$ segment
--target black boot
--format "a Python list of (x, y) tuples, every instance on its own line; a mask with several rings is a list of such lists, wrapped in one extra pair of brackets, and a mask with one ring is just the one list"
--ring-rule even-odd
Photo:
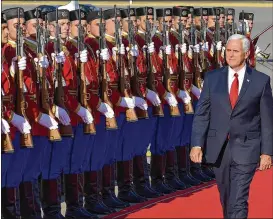
[(201, 167), (201, 164), (199, 164), (191, 162), (191, 173), (193, 177), (203, 182), (208, 182), (212, 180), (212, 178), (211, 178), (204, 173)]
[(76, 174), (65, 174), (64, 177), (64, 188), (66, 207), (67, 205), (65, 218), (68, 219), (75, 219), (73, 218), (82, 219), (95, 219), (99, 218), (97, 216), (90, 213), (85, 209), (84, 210), (83, 206), (79, 204), (82, 203), (80, 195), (83, 189), (82, 186), (84, 185), (80, 181), (81, 178)]
[(164, 155), (153, 155), (152, 153), (151, 160), (151, 176), (152, 188), (159, 193), (169, 194), (176, 191), (175, 189), (170, 187), (166, 184), (164, 180), (165, 166), (164, 159)]
[(123, 201), (131, 203), (139, 203), (143, 202), (147, 200), (146, 198), (141, 196), (137, 194), (133, 186), (132, 181), (133, 183), (132, 176), (132, 171), (133, 167), (132, 160), (128, 160), (130, 161), (118, 161), (117, 164), (117, 172), (118, 192), (118, 198), (122, 200)]
[(182, 190), (187, 188), (187, 186), (181, 181), (177, 175), (175, 164), (176, 164), (176, 155), (175, 151), (167, 151), (166, 154), (166, 156), (164, 156), (164, 161), (166, 158), (166, 167), (165, 180), (166, 184), (167, 184), (171, 187), (178, 190)]
[(189, 150), (188, 146), (179, 146), (177, 147), (176, 148), (177, 156), (178, 174), (180, 181), (184, 182), (187, 186), (188, 185), (187, 187), (200, 185), (203, 182), (195, 178), (191, 175), (190, 168)]
[(19, 190), (16, 188), (8, 188), (6, 187), (1, 189), (2, 192), (1, 197), (2, 212), (1, 215), (6, 219), (20, 219), (20, 214), (19, 195)]
[(41, 199), (44, 216), (43, 218), (46, 219), (65, 219), (65, 218), (61, 213), (61, 200), (60, 202), (61, 196), (61, 190), (60, 181), (59, 179), (55, 179), (47, 180), (42, 179), (41, 184)]
[(85, 172), (84, 175), (84, 188), (85, 204), (84, 206), (86, 210), (92, 213), (99, 214), (110, 214), (116, 212), (116, 210), (105, 205), (102, 199), (101, 190), (101, 182), (102, 184), (101, 177), (101, 171), (92, 171), (90, 172)]
[(208, 176), (213, 179), (215, 179), (215, 175), (212, 167), (204, 164), (202, 164), (201, 167), (203, 172)]
[(133, 162), (133, 180), (135, 189), (137, 193), (138, 194), (146, 198), (154, 198), (164, 195), (161, 193), (159, 193), (153, 189), (152, 189), (150, 185), (148, 172), (149, 172), (148, 168), (147, 159), (145, 155), (143, 156), (139, 155), (141, 156), (135, 156)]
[(103, 201), (108, 207), (113, 208), (120, 208), (122, 209), (130, 206), (130, 204), (126, 202), (124, 202), (117, 198), (114, 191), (115, 187), (115, 164), (111, 164), (113, 165), (104, 165), (103, 170), (103, 186), (102, 191)]
[(42, 219), (41, 214), (41, 207), (39, 189), (40, 191), (38, 181), (35, 182), (23, 182), (21, 183), (19, 188), (20, 192), (20, 206), (21, 218), (24, 219)]

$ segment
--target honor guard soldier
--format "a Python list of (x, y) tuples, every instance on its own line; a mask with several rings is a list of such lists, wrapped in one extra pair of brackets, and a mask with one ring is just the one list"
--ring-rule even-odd
[[(148, 166), (146, 154), (147, 148), (150, 142), (151, 136), (150, 124), (152, 124), (152, 117), (151, 110), (149, 114), (148, 105), (145, 97), (146, 77), (147, 79), (146, 73), (143, 67), (144, 63), (143, 62), (144, 59), (143, 52), (138, 50), (138, 46), (135, 40), (136, 31), (137, 26), (136, 19), (136, 8), (129, 8), (121, 10), (123, 37), (123, 41), (128, 52), (127, 56), (128, 58), (128, 65), (129, 73), (131, 76), (131, 89), (132, 93), (136, 106), (135, 110), (138, 118), (138, 122), (134, 124), (136, 129), (133, 134), (134, 149), (133, 170), (133, 181), (136, 192), (141, 196), (148, 198), (155, 198), (161, 195), (151, 188), (149, 179), (148, 170)], [(142, 130), (142, 132), (136, 131), (138, 130)]]
[(227, 10), (228, 12), (227, 21), (230, 25), (234, 23), (235, 11), (236, 10), (232, 8), (228, 8)]

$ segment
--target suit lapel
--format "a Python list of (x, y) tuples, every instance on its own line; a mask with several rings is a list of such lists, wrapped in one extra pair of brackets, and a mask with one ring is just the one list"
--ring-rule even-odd
[(251, 82), (252, 69), (248, 67), (247, 66), (246, 70), (242, 86), (240, 91), (239, 96), (235, 105), (234, 108), (235, 109), (237, 105), (247, 90)]
[(231, 110), (232, 111), (230, 102), (229, 97), (228, 80), (228, 67), (227, 67), (223, 68), (223, 69), (221, 73), (221, 79), (220, 84), (223, 86), (221, 86), (223, 90), (223, 93), (224, 95), (222, 100), (225, 105), (225, 109), (227, 109), (229, 114), (230, 112), (231, 114)]

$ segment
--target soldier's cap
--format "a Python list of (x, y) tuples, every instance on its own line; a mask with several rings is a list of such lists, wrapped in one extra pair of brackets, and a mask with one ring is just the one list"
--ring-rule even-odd
[(178, 6), (182, 8), (187, 8), (189, 10), (189, 14), (193, 12), (194, 14), (194, 7), (190, 6)]
[(36, 8), (25, 12), (24, 11), (25, 21), (27, 21), (33, 19), (41, 18), (42, 20), (42, 13), (40, 9), (38, 7), (37, 14), (36, 13)]
[[(103, 11), (103, 18), (106, 20), (110, 19), (115, 17), (115, 9), (113, 8), (114, 9), (110, 9)], [(116, 16), (119, 17), (121, 16), (120, 11), (120, 9), (116, 8)]]
[(128, 13), (128, 9), (122, 9), (120, 10), (121, 16), (121, 18), (126, 18), (129, 16), (129, 12), (131, 17), (132, 16), (136, 16), (136, 9), (134, 8), (130, 8), (130, 13), (129, 11)]
[(154, 8), (152, 7), (140, 7), (142, 8), (137, 8), (136, 11), (136, 15), (139, 16), (154, 15)]
[[(195, 8), (194, 11), (194, 16), (201, 16), (201, 8)], [(208, 8), (202, 8), (202, 15), (204, 16), (208, 16)]]
[(90, 11), (87, 16), (87, 21), (88, 23), (96, 19), (100, 19), (100, 11)]
[(219, 9), (220, 13), (221, 14), (225, 14), (225, 8), (223, 7), (216, 7), (216, 9)]
[(15, 8), (10, 8), (3, 11), (1, 12), (4, 13), (5, 20), (7, 21), (18, 17), (18, 8), (19, 8), (19, 12), (20, 18), (24, 18), (24, 9), (20, 7), (14, 7)]
[(3, 13), (1, 13), (1, 24), (3, 24), (7, 23), (5, 14)]
[[(65, 19), (69, 19), (69, 11), (65, 9), (61, 9), (59, 10), (58, 11), (58, 18), (57, 18), (58, 20)], [(56, 20), (56, 11), (51, 11), (53, 12), (49, 12), (47, 15), (48, 22), (51, 22)]]
[(72, 21), (79, 20), (79, 19), (83, 20), (87, 20), (87, 12), (83, 10), (80, 10), (80, 14), (79, 16), (79, 11), (78, 9), (76, 10), (70, 11), (69, 14), (69, 20)]
[(241, 11), (239, 15), (239, 20), (244, 20), (242, 19), (251, 20), (253, 21), (254, 19), (254, 14), (253, 13), (245, 12), (244, 13), (244, 17), (243, 19), (243, 15)]
[[(219, 16), (220, 14), (220, 10), (215, 9), (217, 8), (208, 8), (208, 16), (217, 16), (215, 15)], [(217, 12), (218, 11), (218, 14)]]
[(99, 9), (98, 8), (94, 6), (89, 4), (90, 5), (86, 4), (79, 4), (80, 9), (86, 12), (87, 14), (91, 11), (98, 11)]
[(45, 15), (48, 13), (56, 10), (56, 7), (54, 6), (43, 5), (36, 7), (41, 10), (42, 15), (42, 19), (45, 20)]
[(166, 16), (172, 16), (173, 14), (172, 8), (163, 8), (161, 9), (156, 9), (156, 14), (157, 18), (163, 17)]
[(186, 17), (188, 17), (189, 11), (187, 8), (175, 7), (173, 7), (173, 16)]
[(233, 15), (234, 14), (235, 16), (235, 9), (231, 8), (228, 8), (227, 11), (228, 16), (229, 15)]

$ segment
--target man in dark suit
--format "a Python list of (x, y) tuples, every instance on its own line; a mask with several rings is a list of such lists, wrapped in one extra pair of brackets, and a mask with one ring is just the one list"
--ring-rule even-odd
[(230, 37), (227, 43), (226, 50), (226, 59), (228, 66), (206, 73), (203, 89), (201, 96), (198, 103), (194, 119), (191, 143), (192, 147), (190, 155), (192, 161), (196, 163), (201, 163), (203, 154), (207, 163), (213, 164), (221, 202), (223, 209), (224, 218), (247, 218), (248, 212), (248, 206), (249, 188), (255, 172), (258, 162), (260, 170), (270, 169), (271, 165), (271, 157), (273, 154), (273, 102), (272, 93), (270, 85), (270, 77), (247, 66), (246, 61), (249, 55), (249, 40), (244, 36), (236, 34)]

